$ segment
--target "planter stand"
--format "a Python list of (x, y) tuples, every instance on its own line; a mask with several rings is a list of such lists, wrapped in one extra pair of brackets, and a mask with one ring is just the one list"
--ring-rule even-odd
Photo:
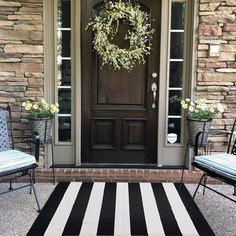
[(32, 143), (35, 144), (35, 141), (38, 137), (39, 139), (39, 146), (44, 148), (49, 145), (51, 146), (51, 155), (52, 166), (51, 164), (53, 175), (53, 184), (55, 184), (55, 179), (54, 160), (53, 139), (51, 133), (52, 123), (53, 119), (51, 118), (43, 118), (41, 119), (34, 119), (29, 120), (31, 128), (32, 134), (32, 139), (30, 139), (29, 138), (28, 143)]

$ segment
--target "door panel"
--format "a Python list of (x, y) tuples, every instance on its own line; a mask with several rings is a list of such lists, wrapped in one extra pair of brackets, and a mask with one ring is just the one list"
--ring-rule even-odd
[[(144, 106), (146, 102), (145, 103), (146, 93), (146, 87), (148, 75), (147, 74), (147, 69), (148, 65), (147, 64), (143, 66), (137, 66), (134, 70), (129, 73), (122, 71), (115, 71), (115, 72), (108, 68), (108, 66), (101, 68), (103, 69), (98, 68), (95, 82), (94, 91), (97, 87), (97, 100), (94, 101), (95, 105), (125, 105), (129, 106), (134, 105)], [(130, 92), (133, 87), (132, 93)]]
[[(157, 162), (157, 108), (152, 109), (153, 98), (153, 94), (151, 90), (151, 86), (153, 82), (159, 83), (158, 78), (152, 78), (152, 72), (159, 72), (159, 61), (160, 11), (161, 11), (160, 0), (147, 0), (139, 1), (141, 9), (151, 13), (152, 21), (152, 28), (156, 29), (153, 37), (151, 54), (147, 57), (145, 65), (136, 65), (134, 69), (130, 72), (124, 71), (115, 71), (106, 66), (102, 67), (100, 59), (93, 47), (92, 43), (93, 35), (90, 31), (84, 31), (90, 17), (95, 17), (104, 6), (104, 1), (95, 0), (81, 1), (82, 9), (82, 37), (81, 41), (82, 55), (81, 61), (82, 65), (82, 163), (100, 163), (153, 164)], [(127, 25), (122, 25), (114, 42), (121, 47), (125, 47), (127, 44), (123, 38), (127, 29)], [(158, 95), (155, 103), (158, 105)]]

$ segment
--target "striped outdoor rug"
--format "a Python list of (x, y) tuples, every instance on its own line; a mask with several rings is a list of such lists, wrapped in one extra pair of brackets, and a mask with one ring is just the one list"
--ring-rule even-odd
[(117, 235), (121, 236), (138, 235), (150, 235), (154, 236), (163, 235), (214, 235), (214, 234), (191, 197), (184, 185), (169, 183), (111, 183), (97, 182), (93, 183), (89, 182), (74, 182), (70, 183), (59, 183), (28, 233), (33, 236), (40, 235), (48, 235), (52, 236), (63, 235), (81, 235), (85, 236), (102, 235)]

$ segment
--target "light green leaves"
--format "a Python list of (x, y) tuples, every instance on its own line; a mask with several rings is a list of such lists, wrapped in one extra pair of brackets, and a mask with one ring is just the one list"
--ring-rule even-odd
[[(96, 16), (94, 20), (90, 20), (86, 28), (86, 30), (90, 28), (94, 33), (94, 41), (93, 39), (94, 48), (99, 55), (102, 61), (102, 65), (108, 64), (112, 68), (115, 70), (119, 70), (124, 69), (130, 72), (136, 64), (145, 63), (145, 55), (150, 54), (151, 47), (150, 40), (154, 32), (154, 29), (150, 29), (151, 26), (149, 21), (151, 17), (146, 13), (140, 10), (140, 6), (138, 4), (134, 6), (128, 2), (115, 2), (109, 1), (105, 3), (105, 8), (101, 12), (99, 16)], [(118, 48), (120, 47), (110, 42), (116, 35), (118, 31), (120, 23), (124, 20), (129, 23), (131, 28), (125, 36), (125, 39), (129, 40), (129, 47), (124, 49)]]

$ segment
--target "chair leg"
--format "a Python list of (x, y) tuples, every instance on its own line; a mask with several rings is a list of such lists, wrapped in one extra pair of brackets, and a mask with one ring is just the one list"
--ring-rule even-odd
[[(35, 184), (36, 183), (35, 178), (35, 169), (33, 169), (32, 171), (31, 169), (31, 173), (33, 184)], [(32, 194), (32, 186), (30, 186), (30, 194)]]
[(204, 176), (204, 180), (203, 193), (203, 197), (205, 194), (206, 187), (205, 187), (207, 183), (207, 175)]
[(10, 179), (9, 186), (9, 190), (12, 191), (13, 189), (12, 185), (13, 181), (14, 180), (15, 180), (23, 176), (25, 174), (21, 174), (21, 175), (18, 176), (18, 175)]
[(184, 174), (185, 170), (187, 157), (188, 151), (188, 146), (187, 146), (185, 151), (184, 164), (183, 165), (181, 177), (181, 181), (179, 182), (183, 183)]
[(53, 176), (53, 183), (55, 186), (55, 175), (54, 162), (54, 153), (53, 146), (53, 142), (51, 143), (51, 147), (52, 161), (52, 170), (53, 174), (52, 172)]
[(37, 206), (38, 208), (38, 212), (42, 211), (41, 210), (39, 202), (37, 196), (33, 181), (31, 174), (32, 173), (28, 173), (30, 183), (31, 187), (30, 187), (33, 191), (36, 201)]
[(196, 189), (192, 198), (194, 199), (198, 190), (200, 186), (202, 181), (206, 174), (203, 174), (200, 180)]
[(10, 191), (13, 190), (12, 183), (12, 178), (9, 183), (10, 187), (9, 185), (9, 189)]

